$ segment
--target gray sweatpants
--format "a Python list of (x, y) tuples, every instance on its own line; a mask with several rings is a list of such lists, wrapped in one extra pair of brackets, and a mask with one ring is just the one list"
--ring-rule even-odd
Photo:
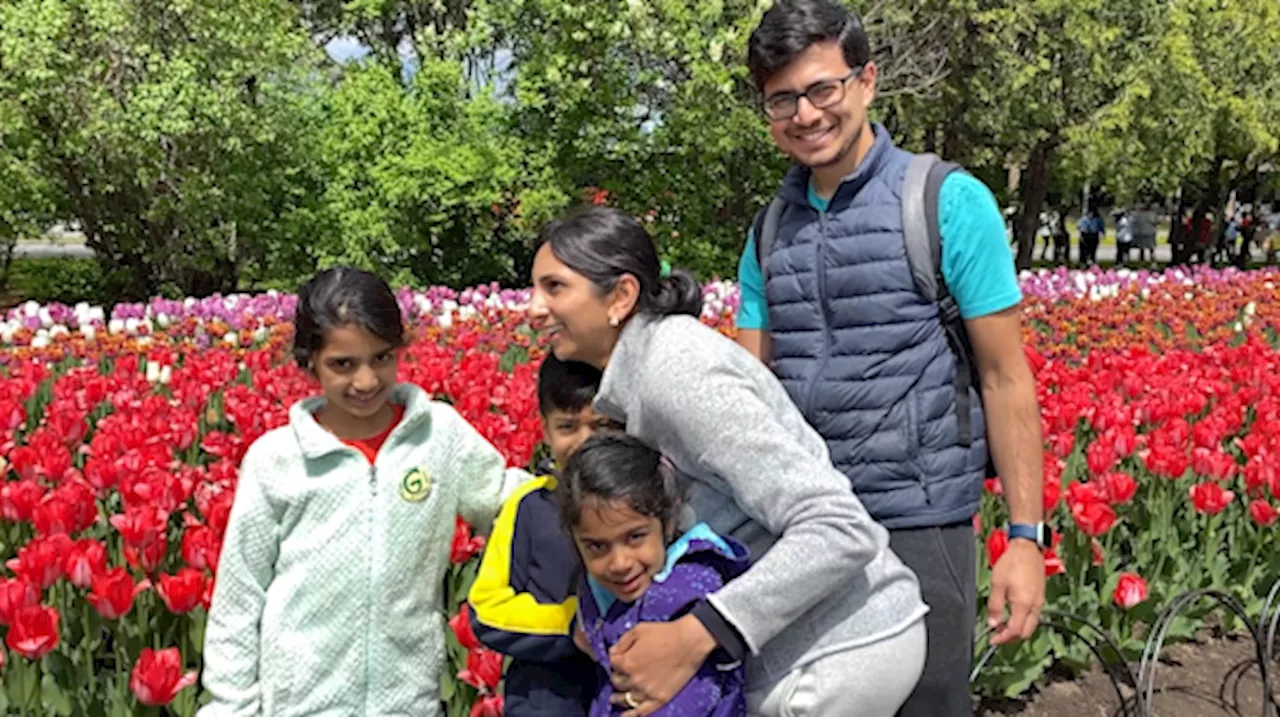
[(827, 655), (792, 671), (776, 684), (747, 693), (748, 713), (751, 717), (893, 717), (918, 680), (924, 665), (926, 644), (925, 625), (922, 618), (900, 633), (880, 641)]

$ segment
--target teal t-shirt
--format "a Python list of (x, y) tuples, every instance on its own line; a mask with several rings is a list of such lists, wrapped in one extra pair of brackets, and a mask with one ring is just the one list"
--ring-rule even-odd
[[(945, 178), (939, 193), (939, 219), (942, 241), (942, 273), (950, 292), (956, 299), (962, 318), (971, 319), (999, 312), (1018, 304), (1022, 299), (1004, 221), (993, 194), (981, 181), (965, 173), (952, 173)], [(768, 330), (769, 326), (764, 278), (758, 261), (754, 235), (749, 231), (746, 245), (739, 264), (738, 275), (741, 299), (736, 321), (740, 329)], [(825, 212), (830, 201), (818, 197), (810, 184), (807, 200), (816, 211)]]

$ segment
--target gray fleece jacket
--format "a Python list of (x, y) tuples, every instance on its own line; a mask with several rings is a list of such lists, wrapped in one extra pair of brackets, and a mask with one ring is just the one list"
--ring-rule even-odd
[(755, 564), (707, 600), (741, 636), (754, 659), (748, 661), (748, 690), (769, 686), (795, 668), (826, 655), (890, 637), (912, 625), (927, 612), (914, 574), (889, 550), (887, 531), (872, 519), (852, 491), (848, 479), (832, 466), (825, 441), (809, 426), (770, 370), (736, 343), (690, 316), (653, 317), (638, 315), (626, 324), (605, 369), (595, 408), (626, 425), (626, 430), (668, 456), (677, 469), (692, 512), (684, 518), (706, 522), (716, 532), (734, 537), (749, 546)]

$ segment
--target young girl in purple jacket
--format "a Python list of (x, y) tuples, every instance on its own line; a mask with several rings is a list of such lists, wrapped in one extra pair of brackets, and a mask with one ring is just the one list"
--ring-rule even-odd
[[(702, 522), (675, 538), (681, 503), (673, 471), (655, 451), (636, 438), (625, 434), (602, 434), (588, 439), (568, 462), (559, 494), (562, 521), (577, 547), (586, 570), (579, 591), (579, 642), (606, 675), (590, 708), (590, 717), (608, 717), (636, 709), (638, 703), (629, 692), (616, 692), (611, 684), (610, 651), (630, 629), (642, 622), (665, 622), (682, 617), (700, 601), (748, 568), (747, 549), (735, 540), (718, 535)], [(719, 649), (710, 655), (691, 681), (654, 715), (665, 717), (745, 717), (744, 666)]]

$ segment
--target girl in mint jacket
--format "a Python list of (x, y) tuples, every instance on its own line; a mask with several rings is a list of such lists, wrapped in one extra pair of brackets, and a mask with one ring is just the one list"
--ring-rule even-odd
[(234, 503), (221, 554), (205, 639), (203, 683), (213, 700), (199, 712), (202, 717), (256, 717), (386, 715), (423, 717), (439, 714), (438, 683), (446, 659), (441, 588), (448, 564), (456, 514), (482, 526), (492, 520), (503, 500), (527, 474), (507, 469), (500, 453), (447, 404), (433, 401), (417, 386), (395, 383), (397, 354), (404, 341), (400, 309), (389, 287), (374, 275), (351, 269), (334, 269), (318, 275), (299, 291), (294, 352), (298, 363), (317, 377), (324, 394), (292, 406), (288, 425), (265, 434), (250, 447), (242, 463)]

